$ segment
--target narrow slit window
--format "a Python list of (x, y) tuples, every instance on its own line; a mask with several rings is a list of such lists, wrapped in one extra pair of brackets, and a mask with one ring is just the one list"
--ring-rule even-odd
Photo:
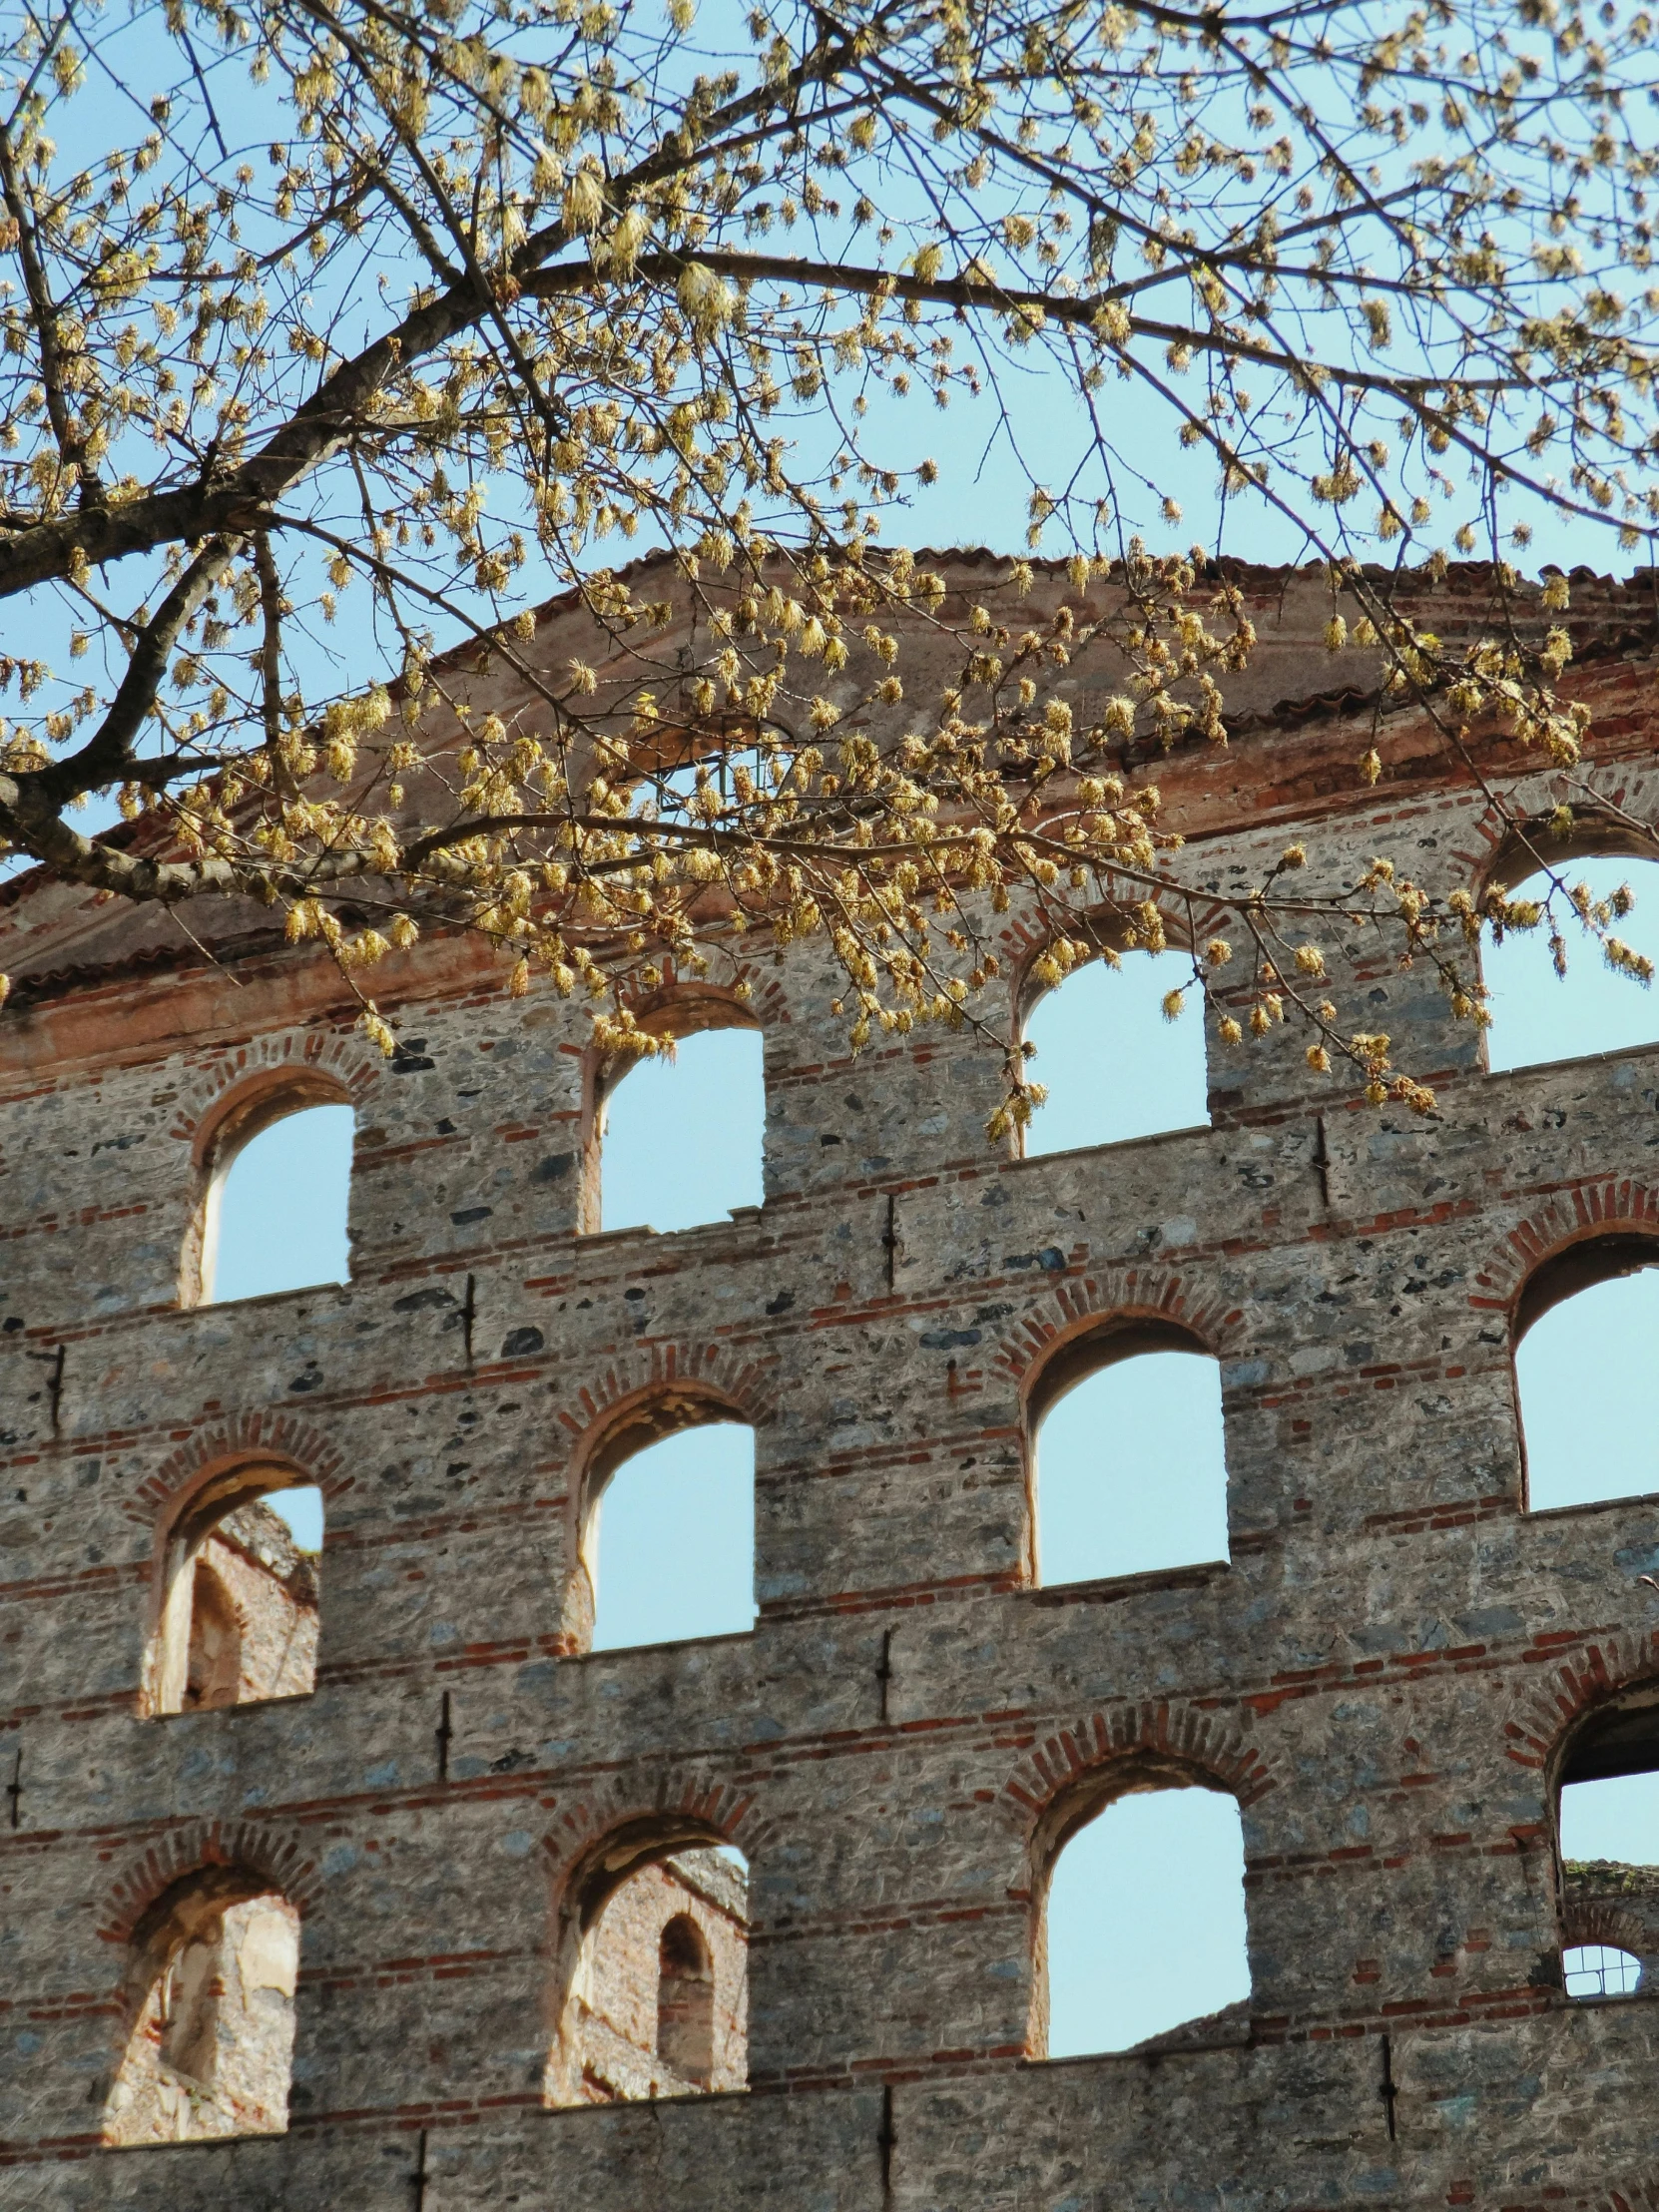
[(606, 1650), (747, 1633), (756, 1622), (754, 1430), (739, 1422), (717, 1421), (681, 1430), (633, 1453), (617, 1467), (591, 1510), (584, 1550), (595, 1598), (592, 1649)]
[(1045, 1921), (1047, 2024), (1045, 2056), (1055, 2058), (1133, 2049), (1182, 2028), (1193, 2041), (1224, 2039), (1243, 2030), (1251, 1992), (1244, 1897), (1244, 1845), (1239, 1807), (1232, 1797), (1204, 1787), (1162, 1784), (1119, 1797), (1070, 1838), (1054, 1866), (1048, 1888)]
[(150, 1658), (148, 1710), (161, 1713), (200, 1710), (309, 1694), (314, 1687), (319, 1624), (322, 1499), (314, 1485), (263, 1487), (258, 1473), (238, 1475), (192, 1510), (174, 1532), (165, 1550), (159, 1624)]
[[(1501, 941), (1483, 940), (1480, 965), (1492, 1022), (1486, 1032), (1488, 1067), (1495, 1073), (1659, 1042), (1659, 994), (1610, 966), (1595, 935), (1581, 926), (1568, 900), (1557, 893), (1554, 906), (1565, 948), (1566, 974), (1558, 977), (1552, 965), (1547, 914), (1531, 929), (1506, 930)], [(1659, 862), (1593, 857), (1551, 863), (1569, 890), (1583, 884), (1592, 902), (1610, 900), (1625, 886), (1637, 901), (1628, 915), (1611, 917), (1609, 932), (1641, 955), (1659, 957)], [(1503, 894), (1509, 901), (1540, 902), (1550, 887), (1547, 875), (1534, 872)]]
[(1229, 1559), (1227, 1487), (1219, 1365), (1205, 1353), (1160, 1349), (1115, 1360), (1087, 1372), (1042, 1410), (1034, 1442), (1038, 1576), (1044, 1585), (1089, 1581)]
[(712, 1947), (694, 1916), (683, 1912), (667, 1922), (660, 1936), (656, 2049), (662, 2064), (698, 2088), (708, 2089), (713, 2077), (716, 2018), (716, 1987)]
[[(1045, 1086), (1048, 1097), (1025, 1130), (1027, 1157), (1111, 1144), (1209, 1123), (1203, 1007), (1192, 987), (1192, 961), (1185, 954), (1129, 952), (1116, 970), (1098, 958), (1078, 968), (1034, 1003), (1024, 1025), (1024, 1039), (1038, 1048), (1026, 1067), (1031, 1079)], [(1169, 993), (1185, 991), (1182, 1011), (1171, 1020), (1163, 1008)]]
[(765, 1103), (762, 1036), (752, 1027), (722, 1027), (680, 1038), (673, 1059), (655, 1057), (638, 1062), (614, 1083), (600, 1109), (600, 1216), (603, 1231), (646, 1225), (665, 1233), (727, 1218), (731, 1211), (762, 1204)]
[(353, 1127), (352, 1109), (344, 1105), (315, 1105), (291, 1112), (259, 1131), (222, 1163), (210, 1183), (201, 1264), (202, 1303), (224, 1304), (276, 1293), (347, 1281), (349, 1271), (347, 1226)]
[(747, 2087), (749, 1877), (744, 1856), (729, 1846), (692, 1846), (641, 1848), (627, 1874), (578, 1913), (584, 1924), (548, 2085), (549, 2101), (562, 2104), (614, 2102), (739, 2091)]

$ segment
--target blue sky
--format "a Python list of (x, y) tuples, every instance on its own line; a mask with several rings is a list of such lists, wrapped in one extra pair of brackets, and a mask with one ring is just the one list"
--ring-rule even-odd
[[(1049, 1921), (1053, 2056), (1120, 2046), (1247, 1995), (1239, 1826), (1232, 1800), (1193, 1789), (1123, 1799), (1071, 1842), (1055, 1874)], [(1044, 1582), (1077, 1581), (1227, 1555), (1219, 1386), (1212, 1362), (1174, 1353), (1144, 1356), (1095, 1376), (1052, 1407), (1039, 1437), (1039, 1542)], [(601, 1508), (597, 1647), (608, 1648), (743, 1631), (752, 1624), (753, 1445), (746, 1429), (722, 1423), (671, 1437), (623, 1466)], [(1659, 1271), (1598, 1288), (1544, 1316), (1522, 1345), (1518, 1362), (1534, 1508), (1659, 1488)], [(760, 1201), (761, 1038), (730, 1029), (684, 1040), (676, 1060), (641, 1065), (612, 1094), (604, 1160), (604, 1227), (649, 1224), (664, 1234)], [(1031, 1134), (1032, 1153), (1107, 1142), (1203, 1121), (1203, 1033), (1196, 1006), (1170, 1025), (1157, 1008), (1177, 963), (1137, 957), (1116, 974), (1093, 964), (1039, 1005), (1029, 1026), (1052, 1097)], [(350, 1111), (323, 1107), (275, 1126), (246, 1148), (227, 1179), (216, 1295), (227, 1300), (344, 1278)], [(1571, 934), (1569, 978), (1556, 982), (1538, 937), (1511, 939), (1484, 963), (1494, 997), (1491, 1063), (1502, 1068), (1659, 1039), (1659, 996), (1607, 971), (1595, 947)], [(1659, 1776), (1568, 1790), (1561, 1818), (1567, 1855), (1659, 1861)], [(1638, 948), (1659, 953), (1659, 867), (1600, 862), (1565, 870), (1601, 895), (1628, 878), (1640, 900), (1621, 932)], [(306, 1543), (320, 1536), (314, 1491), (276, 1499)]]

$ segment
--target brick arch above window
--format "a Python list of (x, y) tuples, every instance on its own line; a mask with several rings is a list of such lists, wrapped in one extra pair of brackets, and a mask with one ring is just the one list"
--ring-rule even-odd
[(190, 1145), (196, 1166), (203, 1166), (222, 1129), (243, 1119), (243, 1111), (268, 1098), (293, 1097), (296, 1106), (323, 1103), (359, 1103), (385, 1073), (385, 1058), (354, 1034), (308, 1029), (278, 1032), (256, 1038), (196, 1069), (169, 1133)]
[(1183, 1700), (1144, 1700), (1097, 1708), (1030, 1744), (999, 1790), (997, 1804), (1006, 1821), (1028, 1838), (1038, 1858), (1053, 1856), (1040, 1845), (1047, 1831), (1065, 1827), (1065, 1809), (1072, 1800), (1090, 1796), (1090, 1785), (1101, 1785), (1103, 1803), (1110, 1800), (1115, 1769), (1128, 1781), (1136, 1767), (1151, 1766), (1168, 1770), (1170, 1780), (1204, 1783), (1232, 1795), (1243, 1809), (1261, 1800), (1284, 1779), (1237, 1714), (1214, 1711)]
[(308, 1920), (321, 1908), (323, 1886), (319, 1871), (294, 1834), (259, 1822), (194, 1820), (164, 1830), (114, 1878), (99, 1910), (96, 1932), (101, 1941), (128, 1945), (147, 1913), (167, 1892), (192, 1875), (212, 1869), (245, 1868), (268, 1882)]
[(1570, 1902), (1563, 1916), (1562, 1929), (1562, 1948), (1605, 1945), (1639, 1957), (1649, 1945), (1649, 1935), (1636, 1920), (1605, 1901)]
[(1518, 1765), (1539, 1772), (1547, 1770), (1569, 1733), (1598, 1707), (1649, 1679), (1659, 1679), (1659, 1628), (1594, 1633), (1569, 1654), (1554, 1659), (1540, 1678), (1532, 1676), (1512, 1699), (1500, 1727), (1507, 1758)]
[[(1083, 1346), (1098, 1334), (1104, 1347), (1121, 1328), (1129, 1351), (1137, 1334), (1146, 1333), (1148, 1349), (1166, 1349), (1180, 1338), (1187, 1348), (1207, 1352), (1220, 1359), (1234, 1358), (1243, 1347), (1244, 1313), (1166, 1268), (1134, 1263), (1098, 1267), (1067, 1277), (1021, 1315), (1000, 1339), (987, 1362), (993, 1371), (1013, 1380), (1027, 1398), (1046, 1371), (1074, 1345)], [(1168, 1345), (1152, 1343), (1160, 1332), (1168, 1332)]]
[[(577, 1384), (554, 1406), (554, 1418), (567, 1439), (570, 1463), (579, 1480), (622, 1432), (639, 1427), (639, 1440), (630, 1451), (686, 1423), (673, 1418), (670, 1409), (676, 1396), (727, 1410), (702, 1413), (701, 1418), (733, 1418), (760, 1429), (776, 1416), (777, 1360), (759, 1358), (722, 1346), (671, 1339), (613, 1356), (594, 1377)], [(664, 1419), (655, 1425), (650, 1416), (655, 1405), (664, 1406)]]
[[(1545, 1268), (1582, 1243), (1627, 1238), (1653, 1243), (1655, 1261), (1659, 1263), (1659, 1191), (1634, 1178), (1600, 1177), (1586, 1179), (1547, 1198), (1513, 1226), (1476, 1267), (1469, 1303), (1476, 1311), (1496, 1313), (1512, 1320), (1521, 1310), (1526, 1286)], [(1615, 1266), (1602, 1271), (1608, 1275), (1623, 1272)]]
[(778, 971), (742, 959), (735, 964), (727, 981), (670, 975), (656, 989), (637, 988), (623, 993), (622, 1002), (638, 1024), (654, 1033), (691, 1034), (698, 1030), (730, 1026), (764, 1029), (791, 1021), (790, 1002)]
[(627, 1848), (625, 1839), (637, 1841), (643, 1859), (660, 1851), (714, 1844), (731, 1845), (753, 1862), (764, 1847), (773, 1825), (753, 1794), (710, 1772), (662, 1762), (641, 1779), (640, 1772), (606, 1778), (586, 1789), (554, 1801), (554, 1819), (543, 1840), (556, 1914), (568, 1911), (613, 1847)]
[[(1630, 830), (1629, 818), (1645, 822), (1659, 809), (1659, 769), (1638, 760), (1583, 764), (1571, 776), (1547, 771), (1510, 790), (1503, 805), (1491, 803), (1459, 832), (1459, 844), (1449, 857), (1462, 872), (1461, 885), (1478, 899), (1489, 887), (1512, 888), (1544, 863), (1569, 867), (1577, 860), (1604, 854), (1634, 859), (1654, 856)], [(1563, 840), (1548, 834), (1544, 825), (1560, 804), (1573, 808), (1576, 833)], [(1529, 837), (1538, 857), (1527, 849)]]
[(146, 1525), (169, 1525), (200, 1490), (241, 1466), (279, 1466), (286, 1471), (288, 1486), (315, 1485), (328, 1508), (352, 1489), (355, 1477), (345, 1471), (341, 1452), (320, 1428), (296, 1414), (266, 1408), (212, 1419), (194, 1432), (122, 1502), (125, 1516)]

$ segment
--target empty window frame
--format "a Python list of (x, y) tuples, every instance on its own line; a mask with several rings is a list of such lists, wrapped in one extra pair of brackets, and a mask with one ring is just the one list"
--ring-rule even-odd
[(200, 1491), (176, 1520), (162, 1548), (158, 1571), (157, 1622), (147, 1657), (144, 1707), (155, 1715), (306, 1695), (313, 1689), (319, 1628), (319, 1567), (322, 1538), (321, 1492), (279, 1467), (240, 1468)]
[(727, 1846), (669, 1843), (646, 1832), (609, 1843), (600, 1865), (572, 1901), (564, 1952), (569, 1979), (548, 2087), (549, 2101), (566, 2104), (624, 2101), (742, 2090), (748, 2079), (747, 2020), (748, 1868), (740, 1853)]
[(1555, 1818), (1560, 1883), (1562, 1982), (1567, 1997), (1582, 2000), (1630, 1996), (1650, 1987), (1659, 1964), (1659, 1683), (1640, 1685), (1594, 1710), (1567, 1741), (1556, 1775)]
[(1220, 1365), (1187, 1334), (1168, 1325), (1150, 1324), (1108, 1330), (1072, 1342), (1049, 1361), (1029, 1398), (1027, 1415), (1034, 1491), (1036, 1579), (1045, 1585), (1090, 1581), (1227, 1560), (1230, 1554)]
[(131, 1944), (119, 2057), (103, 2118), (106, 2143), (128, 2145), (280, 2132), (286, 2127), (300, 1925), (295, 1908), (257, 1873), (241, 1868), (214, 1868), (177, 1882), (145, 1918)]
[[(1547, 913), (1530, 929), (1506, 930), (1500, 940), (1482, 942), (1481, 964), (1491, 1021), (1486, 1033), (1488, 1068), (1499, 1072), (1659, 1042), (1659, 997), (1610, 965), (1596, 936), (1581, 925), (1568, 898), (1556, 893), (1553, 912), (1564, 946), (1567, 972), (1558, 976), (1552, 963)], [(1592, 903), (1611, 901), (1624, 886), (1636, 896), (1633, 911), (1610, 919), (1610, 933), (1639, 953), (1659, 956), (1659, 862), (1601, 856), (1555, 859), (1547, 836), (1538, 836), (1536, 846), (1571, 892), (1582, 885)], [(1550, 886), (1548, 874), (1534, 869), (1504, 891), (1508, 900), (1541, 903)]]
[[(1045, 1086), (1048, 1097), (1024, 1131), (1027, 1157), (1110, 1144), (1209, 1123), (1203, 1006), (1192, 989), (1192, 958), (1179, 952), (1152, 954), (1131, 950), (1115, 970), (1102, 958), (1085, 963), (1033, 1002), (1023, 1023), (1022, 1038), (1038, 1048), (1026, 1068), (1031, 1079)], [(1172, 1021), (1163, 1010), (1170, 993), (1185, 991), (1184, 1010)]]
[(1659, 1243), (1631, 1235), (1609, 1235), (1566, 1248), (1529, 1280), (1516, 1309), (1514, 1369), (1524, 1451), (1527, 1508), (1542, 1511), (1659, 1491), (1659, 1372), (1651, 1350), (1659, 1338)]
[(579, 1581), (592, 1618), (590, 1649), (601, 1651), (751, 1632), (756, 1620), (754, 1431), (721, 1406), (695, 1399), (680, 1399), (645, 1410), (617, 1436), (589, 1474)]
[(719, 1025), (713, 1019), (678, 1037), (672, 1057), (653, 1056), (636, 1061), (601, 1084), (589, 1148), (588, 1208), (592, 1225), (606, 1231), (646, 1225), (664, 1233), (727, 1219), (732, 1211), (763, 1204), (763, 1155), (766, 1111), (762, 1035), (753, 1023), (721, 1005)]
[(348, 1216), (354, 1114), (335, 1086), (312, 1078), (257, 1093), (228, 1112), (218, 1124), (202, 1167), (202, 1191), (182, 1267), (181, 1296), (184, 1304), (218, 1304), (345, 1281), (349, 1272)]
[(1033, 2055), (1058, 2058), (1126, 2050), (1179, 2033), (1179, 2041), (1224, 2040), (1243, 2032), (1251, 1990), (1244, 1898), (1244, 1843), (1239, 1808), (1233, 1797), (1180, 1775), (1152, 1773), (1070, 1828), (1048, 1877)]

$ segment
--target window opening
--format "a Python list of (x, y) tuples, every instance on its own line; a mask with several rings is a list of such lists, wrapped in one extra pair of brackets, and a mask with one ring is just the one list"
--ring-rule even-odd
[(1659, 1331), (1659, 1244), (1614, 1237), (1570, 1249), (1530, 1284), (1517, 1313), (1516, 1385), (1525, 1451), (1527, 1508), (1542, 1511), (1659, 1491), (1659, 1372), (1652, 1351)]
[[(1192, 959), (1174, 951), (1161, 954), (1125, 953), (1117, 970), (1098, 958), (1078, 968), (1034, 1003), (1023, 1026), (1023, 1038), (1038, 1048), (1027, 1066), (1030, 1078), (1046, 1086), (1048, 1097), (1025, 1130), (1027, 1157), (1111, 1144), (1209, 1123), (1203, 1008), (1192, 988)], [(1186, 989), (1185, 1010), (1172, 1021), (1162, 1011), (1167, 994)]]
[(624, 1458), (590, 1510), (584, 1553), (596, 1597), (592, 1649), (606, 1650), (750, 1632), (756, 1619), (754, 1431), (744, 1424), (719, 1419), (683, 1429)]
[(660, 1937), (656, 2047), (662, 2064), (700, 2088), (708, 2088), (713, 2072), (716, 1994), (712, 1951), (695, 1919), (683, 1913), (666, 1923)]
[(1647, 1684), (1595, 1710), (1569, 1742), (1560, 1768), (1557, 1819), (1563, 1923), (1562, 1970), (1566, 1994), (1574, 1999), (1634, 1995), (1659, 1959), (1659, 1685)]
[(353, 1128), (353, 1109), (344, 1105), (311, 1105), (287, 1113), (250, 1138), (217, 1166), (209, 1186), (201, 1265), (202, 1303), (226, 1303), (348, 1280), (347, 1224)]
[(1110, 1360), (1067, 1382), (1041, 1407), (1035, 1441), (1038, 1572), (1044, 1585), (1087, 1581), (1229, 1559), (1227, 1487), (1219, 1365), (1211, 1356), (1185, 1349), (1162, 1349)]
[(207, 1560), (199, 1557), (193, 1572), (187, 1678), (184, 1703), (187, 1708), (228, 1705), (239, 1701), (242, 1677), (242, 1621), (221, 1576)]
[(601, 1104), (601, 1225), (605, 1231), (647, 1225), (665, 1233), (727, 1218), (731, 1210), (762, 1204), (765, 1101), (762, 1036), (752, 1027), (721, 1027), (680, 1038), (673, 1059), (653, 1058), (638, 1062), (616, 1081)]
[(644, 1845), (624, 1878), (588, 1906), (556, 2062), (550, 2078), (550, 2100), (562, 2103), (612, 2102), (742, 2090), (747, 2086), (747, 2023), (748, 1867), (742, 1855), (729, 1847), (673, 1849)]
[(307, 1694), (313, 1689), (319, 1628), (319, 1564), (322, 1539), (322, 1502), (319, 1490), (307, 1484), (273, 1489), (271, 1474), (243, 1471), (215, 1489), (184, 1518), (166, 1548), (160, 1625), (151, 1664), (150, 1710), (162, 1713), (212, 1708)]
[(1251, 1985), (1246, 1936), (1243, 1830), (1239, 1807), (1232, 1797), (1205, 1787), (1155, 1783), (1116, 1799), (1068, 1840), (1051, 1872), (1045, 1912), (1047, 2033), (1036, 2037), (1040, 2055), (1056, 2058), (1132, 2049), (1183, 2028), (1181, 2040), (1202, 2041), (1236, 2032), (1247, 2014)]
[[(1597, 939), (1580, 926), (1567, 902), (1558, 896), (1554, 908), (1566, 947), (1567, 973), (1557, 977), (1551, 963), (1547, 918), (1530, 930), (1506, 931), (1501, 942), (1482, 941), (1481, 966), (1492, 1021), (1486, 1032), (1488, 1068), (1498, 1072), (1644, 1045), (1659, 1040), (1659, 996), (1609, 966)], [(1625, 884), (1637, 898), (1633, 911), (1610, 922), (1610, 933), (1649, 958), (1659, 956), (1659, 862), (1592, 856), (1551, 863), (1570, 889), (1584, 883), (1593, 900), (1609, 899)], [(1548, 888), (1548, 875), (1535, 871), (1503, 894), (1510, 900), (1541, 900)]]
[(105, 2111), (104, 2140), (121, 2145), (281, 2132), (286, 2125), (298, 1956), (298, 1915), (288, 1901), (251, 1873), (231, 1868), (187, 1878), (148, 1917), (130, 1956), (127, 2035)]
[(1568, 1995), (1578, 1999), (1634, 1994), (1641, 1976), (1641, 1961), (1628, 1952), (1606, 1945), (1568, 1946), (1563, 1953), (1563, 1979)]

